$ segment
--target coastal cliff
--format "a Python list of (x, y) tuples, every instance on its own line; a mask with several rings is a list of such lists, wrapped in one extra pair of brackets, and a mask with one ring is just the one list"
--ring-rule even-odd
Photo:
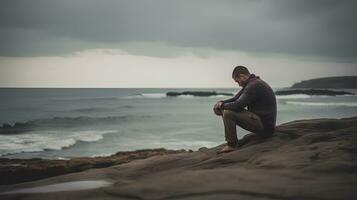
[(314, 79), (306, 80), (296, 83), (292, 85), (292, 88), (327, 88), (338, 89), (342, 89), (351, 88), (349, 89), (357, 88), (357, 76), (343, 76), (339, 77), (327, 77)]
[[(1, 199), (134, 199), (265, 199), (357, 199), (357, 117), (341, 119), (316, 119), (295, 121), (279, 125), (272, 137), (263, 139), (250, 133), (240, 140), (240, 148), (234, 152), (223, 154), (215, 154), (223, 145), (212, 148), (201, 148), (197, 151), (180, 151), (148, 156), (143, 159), (136, 159), (130, 162), (107, 164), (94, 169), (83, 168), (84, 171), (62, 175), (25, 183), (0, 186)], [(105, 186), (91, 189), (41, 193), (31, 192), (15, 192), (25, 190), (30, 191), (34, 187), (44, 187), (54, 184), (88, 180), (106, 181), (111, 184)], [(26, 166), (25, 161), (13, 160), (8, 160), (8, 164), (19, 164)], [(97, 158), (86, 158), (94, 164)], [(7, 173), (3, 169), (0, 173)]]

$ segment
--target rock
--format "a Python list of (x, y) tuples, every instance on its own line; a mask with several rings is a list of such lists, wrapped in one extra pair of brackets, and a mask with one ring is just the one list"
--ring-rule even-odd
[(319, 78), (301, 81), (301, 82), (293, 84), (291, 88), (334, 88), (336, 89), (357, 88), (357, 76), (341, 76), (339, 77), (329, 77)]
[(7, 184), (12, 184), (21, 182), (30, 181), (41, 179), (53, 176), (57, 176), (63, 174), (78, 172), (89, 169), (96, 168), (102, 168), (124, 163), (129, 162), (133, 160), (147, 158), (156, 155), (161, 155), (178, 153), (185, 152), (185, 150), (177, 150), (155, 149), (148, 149), (144, 150), (141, 150), (125, 152), (119, 152), (114, 155), (106, 157), (95, 157), (93, 158), (89, 157), (75, 158), (68, 160), (45, 160), (37, 158), (31, 159), (16, 159), (0, 158), (0, 185)]
[(181, 93), (179, 92), (168, 92), (167, 91), (166, 96), (173, 96), (173, 97), (181, 95)]
[[(222, 148), (223, 144), (213, 148), (204, 148), (190, 153), (185, 151), (171, 153), (167, 154), (160, 150), (157, 155), (144, 159), (137, 159), (129, 162), (131, 154), (119, 153), (113, 157), (95, 158), (83, 158), (73, 159), (69, 161), (75, 169), (89, 169), (81, 172), (58, 176), (33, 182), (23, 183), (15, 185), (3, 185), (0, 189), (0, 193), (20, 189), (73, 181), (94, 180), (103, 180), (113, 183), (109, 186), (90, 190), (72, 191), (57, 193), (33, 194), (10, 194), (1, 196), (2, 199), (132, 199), (206, 199), (210, 200), (217, 199), (288, 199), (357, 199), (357, 117), (353, 118), (301, 120), (286, 123), (278, 126), (273, 136), (266, 138), (261, 138), (253, 134), (249, 134), (242, 138), (238, 150), (229, 153), (216, 155), (216, 152)], [(18, 176), (30, 175), (31, 171), (40, 174), (42, 162), (48, 169), (51, 161), (39, 160), (33, 161), (24, 161), (8, 160), (8, 163), (19, 163), (31, 166), (31, 162), (37, 163), (26, 173), (14, 173)], [(60, 163), (51, 165), (54, 171), (69, 168), (65, 161), (52, 161)], [(117, 155), (123, 160), (128, 159), (127, 162), (114, 164)], [(90, 169), (88, 168), (98, 165), (105, 168)], [(2, 170), (1, 177), (5, 174)]]
[(350, 92), (341, 91), (325, 90), (312, 89), (308, 90), (284, 90), (276, 91), (275, 94), (278, 95), (287, 95), (298, 94), (315, 95), (325, 95), (329, 96), (344, 95), (350, 95), (354, 94)]
[(199, 151), (205, 151), (209, 149), (206, 147), (202, 147), (197, 150)]
[(168, 92), (167, 91), (166, 96), (176, 97), (175, 96), (185, 95), (189, 95), (202, 97), (213, 96), (219, 95), (228, 96), (233, 96), (233, 94), (232, 93), (228, 93), (218, 92), (218, 93), (214, 91), (185, 91), (183, 92)]

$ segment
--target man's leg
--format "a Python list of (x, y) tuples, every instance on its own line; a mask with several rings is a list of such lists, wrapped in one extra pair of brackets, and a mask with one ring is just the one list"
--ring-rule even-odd
[(241, 112), (234, 112), (229, 110), (225, 110), (224, 109), (222, 118), (223, 118), (225, 133), (225, 138), (229, 146), (236, 146), (236, 145), (238, 141), (237, 136), (236, 125), (238, 125), (244, 129), (255, 133), (259, 133), (263, 131), (264, 129), (263, 125), (259, 116), (253, 113), (246, 110), (242, 110)]

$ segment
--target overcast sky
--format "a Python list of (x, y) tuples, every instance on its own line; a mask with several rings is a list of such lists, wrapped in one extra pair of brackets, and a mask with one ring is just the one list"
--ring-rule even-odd
[(193, 0), (67, 0), (2, 0), (0, 8), (0, 87), (236, 87), (231, 78), (231, 72), (235, 65), (245, 65), (254, 73), (260, 76), (274, 87), (286, 87), (297, 81), (324, 76), (357, 75), (357, 11), (357, 1), (350, 0)]

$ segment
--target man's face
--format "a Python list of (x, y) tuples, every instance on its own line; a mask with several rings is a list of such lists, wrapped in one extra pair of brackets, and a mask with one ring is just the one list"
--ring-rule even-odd
[(235, 78), (233, 78), (235, 82), (237, 82), (241, 88), (242, 87), (244, 86), (247, 79), (248, 79), (246, 75), (242, 74), (237, 75)]

